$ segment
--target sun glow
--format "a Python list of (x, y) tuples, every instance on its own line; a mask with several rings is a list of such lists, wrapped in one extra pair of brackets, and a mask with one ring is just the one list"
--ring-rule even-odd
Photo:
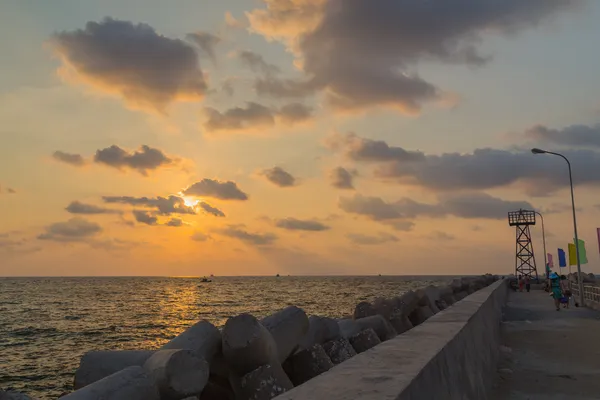
[(183, 197), (184, 202), (185, 206), (194, 208), (195, 207), (199, 204), (201, 200), (193, 198), (187, 197)]

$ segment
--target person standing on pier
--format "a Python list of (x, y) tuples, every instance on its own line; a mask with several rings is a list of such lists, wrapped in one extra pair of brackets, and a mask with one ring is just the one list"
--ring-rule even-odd
[(555, 306), (556, 307), (556, 311), (560, 311), (560, 300), (563, 296), (562, 292), (561, 285), (560, 277), (554, 272), (553, 271), (550, 275), (550, 282), (551, 296), (553, 297)]
[(522, 275), (521, 274), (518, 278), (519, 290), (521, 292), (523, 292), (524, 280)]
[(530, 292), (531, 287), (531, 283), (530, 278), (529, 276), (525, 276), (524, 279), (525, 287), (527, 292)]

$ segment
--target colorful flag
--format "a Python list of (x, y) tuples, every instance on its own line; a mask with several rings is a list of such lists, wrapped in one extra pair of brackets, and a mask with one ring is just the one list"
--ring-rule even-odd
[(552, 268), (554, 267), (553, 261), (553, 257), (551, 253), (547, 253), (547, 258), (549, 267)]
[(558, 250), (559, 266), (560, 267), (567, 267), (566, 260), (565, 250), (559, 248)]
[[(586, 251), (585, 246), (585, 242), (581, 239), (579, 239), (578, 243), (578, 247), (580, 260), (580, 264), (586, 264), (588, 263)], [(574, 242), (575, 244), (575, 239)]]
[(569, 243), (568, 245), (569, 265), (572, 266), (577, 265), (577, 259), (576, 248), (574, 243)]

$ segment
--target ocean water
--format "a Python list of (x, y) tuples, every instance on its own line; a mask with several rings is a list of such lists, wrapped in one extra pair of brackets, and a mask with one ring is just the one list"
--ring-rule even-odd
[(299, 306), (309, 314), (342, 317), (352, 314), (356, 303), (378, 297), (393, 297), (412, 289), (447, 282), (454, 277), (371, 276), (367, 277), (215, 277), (211, 283), (201, 283), (199, 278), (162, 278), (140, 277), (98, 278), (0, 278), (0, 388), (11, 388), (41, 399), (55, 399), (61, 394), (72, 390), (73, 377), (81, 355), (90, 350), (115, 349), (150, 349), (158, 347), (200, 319), (206, 319), (221, 327), (229, 317), (245, 312), (262, 317), (289, 305)]

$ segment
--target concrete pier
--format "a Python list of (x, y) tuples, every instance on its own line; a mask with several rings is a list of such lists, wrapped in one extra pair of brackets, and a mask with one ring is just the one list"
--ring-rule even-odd
[(525, 292), (510, 292), (508, 302), (504, 312), (505, 316), (501, 331), (502, 355), (499, 365), (496, 386), (492, 396), (492, 400), (516, 399), (546, 400), (553, 399), (588, 400), (600, 398), (600, 345), (597, 337), (600, 332), (600, 312), (585, 308), (576, 308), (572, 305), (567, 309), (555, 310), (553, 302), (548, 293), (542, 290), (534, 290), (529, 293)]

